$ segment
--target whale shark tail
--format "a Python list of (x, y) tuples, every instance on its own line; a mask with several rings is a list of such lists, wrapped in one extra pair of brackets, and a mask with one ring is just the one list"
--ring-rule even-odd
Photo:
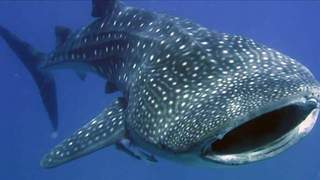
[(44, 71), (39, 68), (40, 64), (45, 60), (45, 54), (37, 51), (32, 46), (25, 42), (21, 40), (16, 36), (3, 27), (0, 26), (0, 36), (6, 41), (8, 45), (15, 53), (21, 61), (31, 74), (38, 87), (44, 105), (49, 116), (51, 123), (53, 127), (54, 131), (56, 131), (58, 126), (57, 114), (56, 87), (54, 79), (49, 73)]

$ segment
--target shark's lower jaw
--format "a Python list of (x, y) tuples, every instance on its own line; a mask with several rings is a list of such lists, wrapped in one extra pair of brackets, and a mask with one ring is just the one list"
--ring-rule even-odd
[(243, 124), (227, 133), (223, 138), (207, 145), (203, 155), (204, 159), (215, 162), (216, 163), (228, 165), (239, 165), (254, 162), (272, 157), (285, 150), (297, 142), (311, 131), (317, 119), (319, 112), (318, 102), (314, 100), (309, 100), (303, 103), (299, 102), (299, 103), (290, 104), (259, 116)]

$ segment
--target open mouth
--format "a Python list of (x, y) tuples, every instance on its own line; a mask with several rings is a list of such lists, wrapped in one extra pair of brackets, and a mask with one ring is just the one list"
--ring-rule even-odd
[(319, 110), (317, 107), (317, 102), (314, 100), (310, 100), (303, 103), (299, 103), (291, 104), (261, 115), (235, 128), (229, 132), (221, 139), (215, 141), (208, 146), (205, 151), (205, 158), (219, 163), (232, 165), (243, 164), (269, 158), (283, 151), (295, 143), (304, 136), (310, 132), (316, 121), (318, 116)]

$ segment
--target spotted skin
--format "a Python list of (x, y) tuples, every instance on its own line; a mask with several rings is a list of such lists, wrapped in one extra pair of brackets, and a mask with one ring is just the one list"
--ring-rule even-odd
[[(295, 60), (273, 49), (245, 37), (212, 31), (185, 19), (125, 6), (119, 3), (109, 16), (98, 18), (89, 25), (70, 35), (65, 42), (49, 55), (41, 67), (47, 69), (58, 67), (70, 67), (79, 71), (75, 68), (78, 63), (87, 71), (92, 71), (107, 79), (112, 85), (112, 91), (116, 89), (122, 92), (127, 104), (123, 110), (115, 109), (117, 118), (113, 122), (111, 117), (105, 115), (111, 107), (82, 129), (58, 146), (43, 159), (43, 167), (53, 167), (91, 152), (104, 146), (112, 144), (118, 138), (128, 138), (132, 143), (158, 155), (174, 154), (171, 159), (178, 155), (193, 154), (197, 156), (202, 145), (208, 141), (220, 139), (228, 132), (255, 117), (281, 106), (302, 98), (319, 100), (319, 84), (308, 69)], [(103, 129), (98, 129), (101, 123), (105, 125)], [(122, 133), (115, 137), (114, 132)], [(96, 142), (90, 145), (90, 141)], [(61, 156), (62, 151), (65, 156)], [(89, 133), (88, 137), (84, 136)]]
[(96, 72), (117, 84), (120, 90), (126, 94), (128, 99), (128, 110), (127, 127), (133, 136), (156, 147), (175, 152), (189, 151), (194, 145), (210, 137), (216, 137), (225, 133), (229, 129), (245, 122), (242, 118), (252, 112), (258, 112), (259, 108), (283, 99), (303, 94), (308, 95), (311, 91), (307, 89), (318, 89), (318, 84), (310, 72), (303, 66), (295, 60), (272, 49), (244, 37), (211, 31), (185, 19), (150, 12), (129, 7), (121, 7), (114, 12), (111, 18), (105, 18), (99, 19), (72, 36), (65, 46), (53, 54), (53, 59), (48, 61), (49, 66), (58, 63), (68, 61), (83, 62), (90, 65)]
[(66, 162), (80, 157), (104, 147), (109, 146), (115, 143), (124, 137), (125, 128), (124, 123), (125, 115), (124, 110), (122, 107), (121, 102), (115, 101), (111, 106), (107, 108), (101, 113), (80, 129), (77, 131), (70, 137), (66, 139), (61, 143), (52, 149), (51, 152), (46, 155), (41, 162), (41, 166), (47, 168), (52, 168)]

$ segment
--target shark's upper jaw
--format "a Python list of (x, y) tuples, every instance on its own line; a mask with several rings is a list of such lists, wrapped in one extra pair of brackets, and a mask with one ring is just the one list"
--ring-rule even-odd
[(202, 156), (206, 161), (228, 165), (236, 165), (245, 164), (269, 158), (274, 156), (285, 150), (297, 142), (311, 131), (317, 119), (319, 112), (319, 104), (317, 100), (313, 99), (304, 100), (292, 102), (264, 112), (257, 116), (249, 119), (242, 124), (228, 132), (219, 140), (214, 140), (205, 146), (202, 150)]

